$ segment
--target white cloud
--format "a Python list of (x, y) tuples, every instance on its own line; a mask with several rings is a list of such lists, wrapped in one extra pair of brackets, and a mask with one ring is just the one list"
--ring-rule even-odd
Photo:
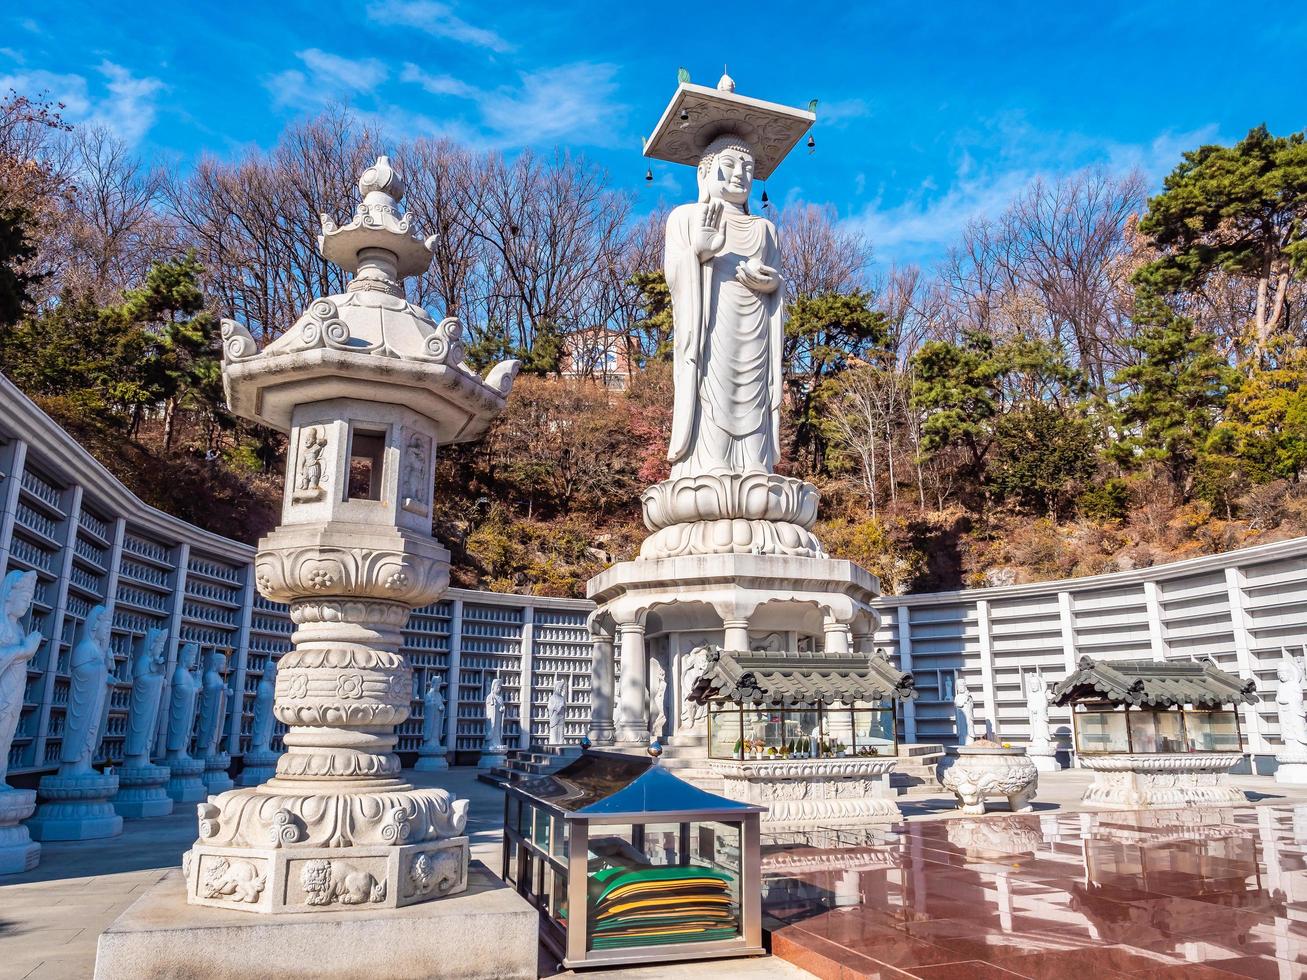
[(317, 108), (353, 95), (372, 92), (388, 78), (388, 70), (380, 60), (369, 58), (353, 59), (329, 53), (316, 48), (309, 48), (295, 53), (304, 69), (289, 69), (278, 73), (265, 80), (265, 87), (272, 93), (275, 105), (299, 108)]
[(473, 86), (453, 76), (444, 74), (436, 75), (425, 72), (415, 64), (406, 63), (400, 75), (401, 81), (417, 84), (430, 94), (466, 98), (474, 98), (478, 92)]
[(63, 114), (70, 120), (82, 119), (89, 112), (91, 104), (87, 81), (83, 76), (72, 74), (60, 74), (42, 70), (34, 70), (13, 73), (0, 77), (0, 94), (12, 90), (33, 99), (47, 99), (64, 105)]
[(624, 107), (614, 102), (616, 65), (585, 62), (521, 73), (517, 84), (480, 89), (447, 75), (427, 74), (411, 63), (402, 70), (401, 79), (417, 85), (434, 95), (471, 101), (477, 113), (476, 123), (483, 134), (477, 142), (490, 148), (548, 144), (564, 141), (608, 146), (615, 144)]
[(156, 78), (134, 76), (127, 68), (104, 60), (97, 69), (107, 78), (106, 87), (110, 95), (99, 102), (89, 121), (105, 127), (129, 145), (135, 146), (152, 127), (156, 116), (156, 96), (164, 87), (164, 83)]
[(71, 124), (103, 126), (130, 146), (135, 146), (153, 126), (157, 113), (157, 96), (166, 87), (160, 79), (134, 76), (129, 69), (106, 60), (96, 67), (103, 79), (104, 94), (96, 95), (87, 77), (76, 74), (62, 74), (41, 70), (18, 72), (0, 78), (0, 91), (11, 89), (33, 98), (47, 98), (62, 105), (61, 114)]
[(1217, 126), (1211, 125), (1187, 132), (1166, 132), (1142, 145), (1097, 139), (1078, 133), (1038, 132), (1017, 116), (993, 120), (981, 136), (962, 137), (969, 143), (954, 148), (954, 173), (942, 190), (935, 179), (927, 176), (917, 188), (894, 204), (886, 204), (884, 192), (844, 223), (869, 237), (881, 261), (899, 263), (936, 261), (959, 240), (965, 226), (974, 220), (998, 217), (1036, 178), (1057, 179), (1091, 167), (1119, 175), (1140, 171), (1149, 185), (1156, 187), (1180, 160), (1183, 151), (1217, 139)]
[(503, 53), (512, 50), (514, 46), (494, 31), (473, 25), (457, 16), (449, 5), (431, 0), (376, 0), (367, 7), (368, 18), (380, 24), (413, 28), (435, 37)]
[(999, 215), (1036, 175), (1033, 171), (1012, 170), (975, 179), (959, 177), (943, 194), (933, 194), (925, 183), (900, 203), (887, 207), (880, 196), (859, 214), (847, 220), (846, 224), (867, 236), (881, 259), (902, 264), (941, 256), (946, 249), (958, 240), (963, 229), (971, 220)]

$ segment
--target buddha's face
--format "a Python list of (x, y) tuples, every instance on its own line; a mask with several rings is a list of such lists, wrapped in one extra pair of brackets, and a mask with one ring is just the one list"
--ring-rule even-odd
[(111, 638), (111, 632), (112, 622), (109, 616), (105, 612), (101, 612), (94, 624), (92, 631), (92, 635), (97, 646), (104, 647), (108, 644)]
[(16, 620), (22, 617), (30, 607), (34, 599), (35, 593), (36, 578), (35, 573), (29, 573), (16, 578), (4, 600), (4, 612), (10, 618)]
[(751, 154), (741, 149), (731, 147), (717, 153), (708, 171), (707, 182), (709, 197), (740, 205), (745, 204), (749, 198), (754, 170), (754, 160)]

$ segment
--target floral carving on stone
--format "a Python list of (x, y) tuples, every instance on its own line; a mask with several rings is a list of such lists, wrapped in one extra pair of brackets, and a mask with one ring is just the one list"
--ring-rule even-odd
[(444, 590), (448, 583), (448, 564), (428, 557), (396, 550), (338, 547), (321, 545), (316, 547), (270, 548), (260, 551), (256, 558), (256, 573), (261, 592), (268, 598), (289, 603), (301, 596), (329, 592), (334, 596), (356, 596), (382, 598), (409, 603), (424, 603)]
[(364, 692), (364, 678), (362, 674), (354, 673), (337, 676), (337, 696), (346, 699), (357, 699), (362, 697)]

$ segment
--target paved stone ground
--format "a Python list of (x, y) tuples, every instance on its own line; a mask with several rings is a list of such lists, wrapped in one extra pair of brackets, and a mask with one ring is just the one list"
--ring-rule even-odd
[[(112, 840), (43, 845), (41, 865), (32, 872), (0, 878), (0, 980), (80, 980), (91, 976), (98, 934), (169, 869), (179, 866), (181, 855), (196, 838), (194, 808), (188, 804), (169, 817), (126, 821), (123, 835)], [(476, 780), (473, 769), (455, 769), (443, 774), (410, 773), (415, 785), (441, 785), (472, 801), (468, 832), (472, 839), (472, 856), (497, 874), (499, 866), (502, 793)], [(810, 974), (774, 958), (581, 974), (590, 980), (618, 977), (648, 978), (710, 976), (720, 980), (736, 977), (806, 977)], [(1042, 777), (1036, 811), (1075, 811), (1090, 774), (1076, 770)], [(937, 819), (958, 816), (953, 799), (938, 788), (898, 797), (907, 820)], [(1248, 793), (1252, 802), (1307, 803), (1307, 788), (1288, 789), (1265, 777), (1234, 777), (1234, 782)], [(556, 975), (557, 965), (541, 961), (542, 976)]]

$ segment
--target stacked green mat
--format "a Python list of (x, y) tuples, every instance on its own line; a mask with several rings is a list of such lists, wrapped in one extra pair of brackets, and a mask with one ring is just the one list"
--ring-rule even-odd
[(591, 948), (598, 949), (728, 939), (738, 935), (738, 910), (730, 894), (731, 876), (718, 870), (697, 866), (619, 866), (606, 867), (591, 873), (589, 886), (591, 903)]

